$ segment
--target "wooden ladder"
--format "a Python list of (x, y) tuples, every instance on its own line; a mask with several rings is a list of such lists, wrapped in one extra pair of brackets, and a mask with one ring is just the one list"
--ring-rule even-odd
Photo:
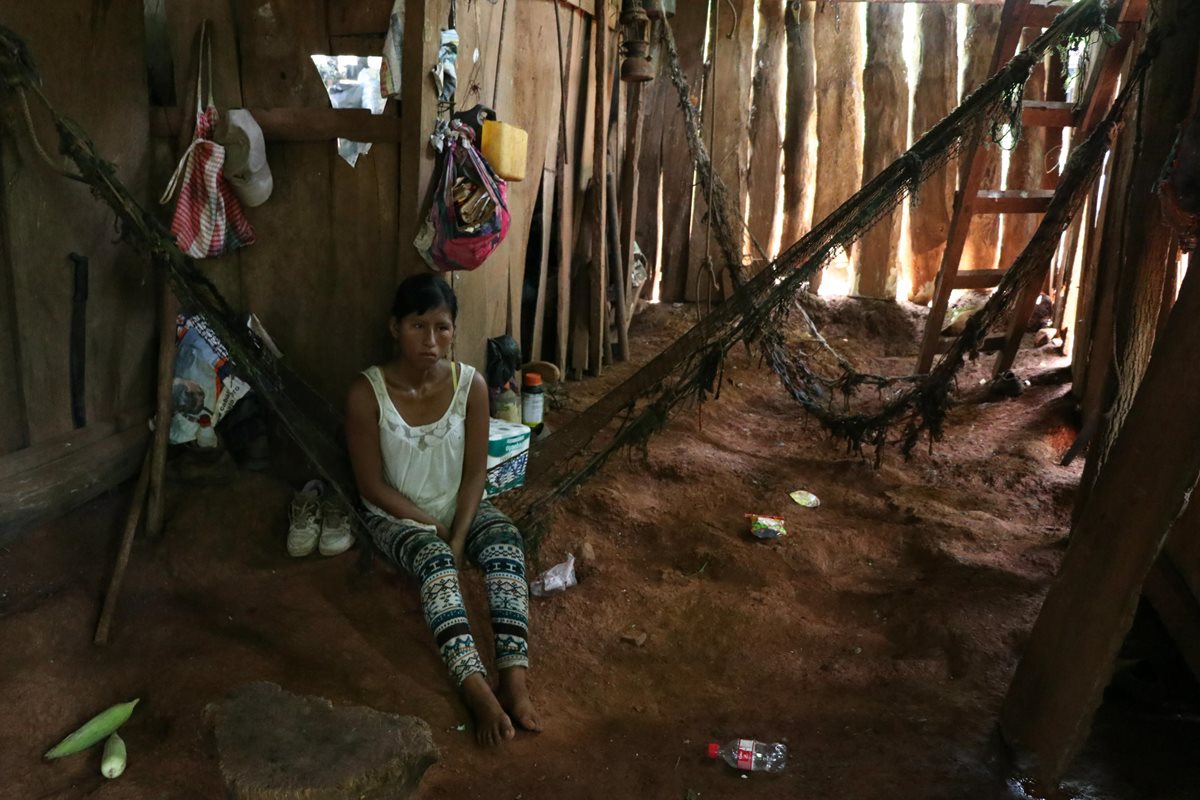
[[(928, 373), (939, 350), (940, 338), (951, 293), (954, 289), (990, 289), (997, 286), (1010, 265), (997, 269), (959, 269), (972, 219), (975, 214), (1045, 214), (1057, 184), (1057, 171), (1049, 173), (1039, 188), (980, 189), (987, 156), (984, 143), (987, 121), (980, 123), (966, 152), (967, 161), (960, 187), (956, 194), (947, 243), (937, 278), (916, 372)], [(1113, 99), (1129, 48), (1145, 13), (1147, 0), (1121, 0), (1114, 24), (1121, 38), (1114, 45), (1105, 45), (1074, 102), (1064, 101), (1061, 83), (1056, 90), (1052, 79), (1049, 95), (1059, 97), (1045, 101), (1024, 101), (1022, 108), (1022, 125), (1054, 129), (1077, 128), (1072, 142), (1082, 141), (1105, 115)], [(1054, 5), (1052, 0), (1005, 0), (999, 33), (988, 74), (994, 74), (1016, 54), (1024, 28), (1047, 28), (1066, 6)], [(997, 377), (1010, 368), (1020, 346), (1022, 334), (1040, 293), (1042, 280), (1037, 280), (1019, 297), (993, 371)], [(1051, 264), (1048, 258), (1040, 273), (1044, 276)]]

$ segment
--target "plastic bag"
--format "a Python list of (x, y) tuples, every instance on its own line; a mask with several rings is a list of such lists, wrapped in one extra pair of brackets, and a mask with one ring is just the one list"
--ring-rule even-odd
[(577, 585), (575, 570), (575, 558), (573, 554), (568, 554), (566, 560), (542, 573), (539, 577), (530, 582), (530, 592), (535, 596), (546, 596), (555, 592), (564, 591), (568, 588)]
[(474, 147), (469, 129), (456, 121), (446, 139), (439, 182), (434, 193), (428, 216), (413, 243), (430, 268), (441, 271), (472, 270), (480, 266), (506, 237), (510, 222), (510, 213), (507, 207), (507, 184), (496, 175)]

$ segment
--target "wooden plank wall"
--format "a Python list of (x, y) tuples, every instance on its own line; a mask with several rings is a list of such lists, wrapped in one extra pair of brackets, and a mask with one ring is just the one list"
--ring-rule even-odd
[[(254, 245), (202, 264), (226, 296), (238, 308), (258, 315), (296, 372), (337, 408), (349, 382), (359, 369), (388, 355), (386, 325), (392, 294), (401, 274), (397, 260), (399, 144), (377, 141), (353, 168), (337, 156), (333, 141), (268, 141), (267, 152), (275, 189), (266, 204), (246, 211), (259, 239)], [(316, 0), (258, 3), (211, 0), (167, 0), (166, 9), (179, 105), (190, 110), (195, 74), (197, 31), (203, 18), (212, 20), (215, 97), (219, 108), (329, 109), (328, 97), (310, 58), (312, 54), (373, 54), (380, 50), (391, 4), (380, 0), (363, 3)], [(178, 143), (170, 140), (159, 147), (158, 171), (172, 168)], [(384, 113), (395, 117), (398, 104), (392, 101)]]
[[(154, 349), (155, 283), (147, 261), (116, 240), (111, 212), (94, 201), (87, 188), (54, 175), (36, 156), (16, 109), (4, 109), (6, 128), (0, 151), (0, 337), (0, 463), (9, 463), (0, 492), (6, 512), (29, 494), (18, 492), (9, 479), (29, 482), (19, 474), (57, 464), (57, 473), (74, 475), (69, 494), (83, 501), (125, 478), (137, 465), (139, 432), (81, 475), (62, 462), (74, 442), (90, 442), (143, 424), (150, 405)], [(136, 0), (79, 1), (51, 0), (38, 3), (6, 3), (0, 6), (0, 23), (24, 36), (41, 72), (45, 94), (59, 109), (82, 124), (137, 197), (149, 198), (149, 134), (142, 25), (143, 3)], [(87, 307), (85, 401), (87, 425), (77, 431), (71, 415), (69, 365), (73, 280), (69, 253), (84, 255), (91, 261)], [(35, 129), (46, 150), (57, 153), (57, 138), (46, 116), (34, 105)], [(0, 538), (15, 521), (6, 513), (0, 516)]]
[[(586, 80), (586, 70), (579, 72), (587, 53), (571, 43), (583, 40), (579, 29), (590, 15), (572, 2), (500, 0), (494, 3), (459, 4), (457, 27), (460, 37), (458, 109), (466, 109), (480, 102), (495, 109), (499, 119), (522, 127), (531, 135), (525, 181), (509, 183), (509, 202), (513, 220), (507, 239), (479, 270), (450, 276), (461, 303), (455, 355), (463, 360), (483, 367), (486, 338), (510, 332), (519, 338), (529, 232), (545, 165), (557, 172), (559, 115), (563, 94), (561, 71), (565, 67), (569, 80)], [(406, 24), (403, 105), (415, 113), (404, 115), (401, 147), (412, 164), (400, 174), (399, 242), (402, 273), (420, 268), (411, 245), (436, 161), (428, 140), (438, 113), (429, 68), (435, 62), (440, 30), (448, 22), (449, 0), (409, 0), (406, 6), (407, 19), (424, 19), (424, 24)], [(578, 166), (581, 139), (568, 130), (567, 163)], [(479, 60), (472, 64), (476, 47)]]

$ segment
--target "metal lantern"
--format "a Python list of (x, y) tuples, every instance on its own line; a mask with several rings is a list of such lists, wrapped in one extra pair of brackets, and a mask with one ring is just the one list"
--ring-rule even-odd
[(645, 82), (653, 79), (655, 75), (654, 65), (650, 58), (649, 30), (650, 19), (643, 5), (643, 0), (623, 0), (620, 22), (624, 30), (621, 51), (623, 58), (620, 74), (621, 80), (629, 82)]

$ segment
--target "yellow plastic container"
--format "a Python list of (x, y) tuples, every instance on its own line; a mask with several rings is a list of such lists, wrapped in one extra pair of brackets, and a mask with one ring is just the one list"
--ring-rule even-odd
[(507, 181), (521, 181), (525, 179), (528, 143), (528, 133), (517, 126), (486, 119), (483, 123), (481, 152), (497, 175)]

